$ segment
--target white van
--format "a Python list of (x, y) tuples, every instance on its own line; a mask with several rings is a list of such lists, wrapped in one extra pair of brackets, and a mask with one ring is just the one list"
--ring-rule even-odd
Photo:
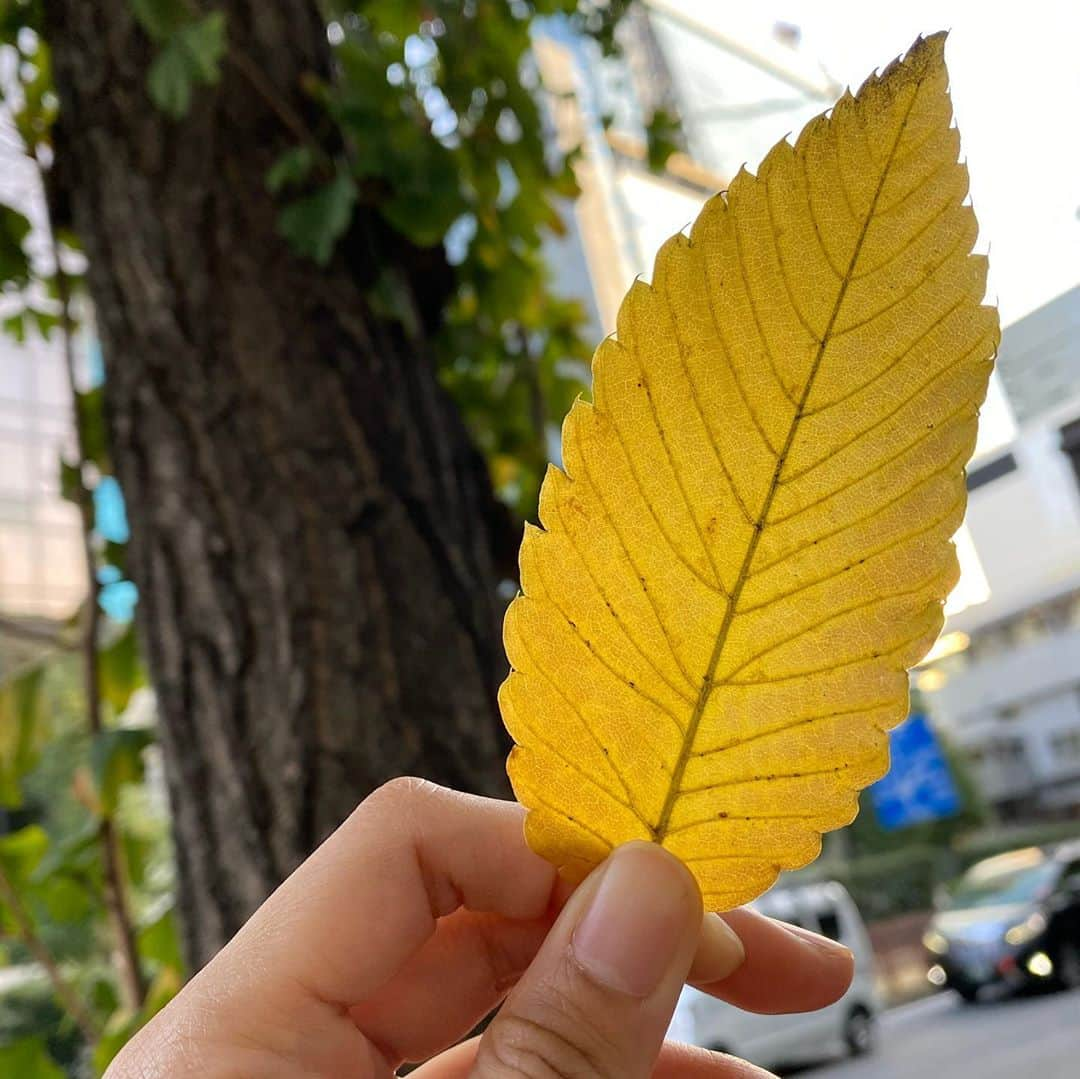
[(812, 1063), (845, 1053), (858, 1056), (872, 1051), (875, 1038), (875, 1020), (880, 1008), (875, 989), (872, 951), (865, 925), (849, 893), (837, 882), (775, 889), (751, 905), (763, 914), (823, 934), (846, 945), (855, 955), (855, 972), (851, 987), (839, 1002), (815, 1012), (783, 1015), (761, 1015), (745, 1012), (687, 986), (682, 993), (668, 1037), (738, 1056), (764, 1068)]

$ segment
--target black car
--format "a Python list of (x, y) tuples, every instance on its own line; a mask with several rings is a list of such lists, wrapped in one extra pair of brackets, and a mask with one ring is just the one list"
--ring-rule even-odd
[(1015, 989), (1030, 983), (1054, 983), (1064, 988), (1080, 988), (1080, 844), (1072, 843), (1051, 851), (1033, 847), (1015, 851), (977, 863), (958, 881), (930, 923), (922, 941), (932, 961), (927, 977), (934, 985), (953, 987), (965, 1001), (974, 1002), (983, 987), (996, 984)]

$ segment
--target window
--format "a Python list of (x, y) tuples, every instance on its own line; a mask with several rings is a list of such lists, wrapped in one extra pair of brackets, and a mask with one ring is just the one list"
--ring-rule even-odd
[(1080, 417), (1065, 425), (1060, 432), (1062, 450), (1069, 459), (1080, 484)]
[(821, 933), (830, 939), (836, 941), (841, 939), (840, 923), (838, 912), (834, 909), (818, 911), (818, 917)]
[[(1005, 475), (1017, 470), (1017, 463), (1012, 453), (1007, 453), (971, 471), (967, 475), (967, 488), (969, 492), (987, 484)], [(1080, 434), (1078, 434), (1078, 450), (1080, 450)]]
[(1051, 737), (1050, 742), (1054, 756), (1071, 759), (1080, 759), (1080, 730), (1060, 731)]

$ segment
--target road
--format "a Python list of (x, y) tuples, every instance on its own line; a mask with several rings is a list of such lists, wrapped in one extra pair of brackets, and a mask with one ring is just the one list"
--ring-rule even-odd
[(1077, 1079), (1080, 1075), (1080, 990), (1069, 993), (1058, 993), (997, 1001), (972, 1007), (962, 1005), (952, 994), (944, 994), (886, 1013), (880, 1021), (878, 1046), (873, 1054), (865, 1058), (844, 1061), (800, 1073), (800, 1079), (999, 1079)]

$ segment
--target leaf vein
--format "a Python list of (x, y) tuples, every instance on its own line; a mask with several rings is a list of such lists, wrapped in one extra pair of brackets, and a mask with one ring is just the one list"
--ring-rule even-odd
[[(626, 798), (632, 803), (633, 796), (629, 786), (611, 759), (602, 742), (576, 706), (567, 696), (560, 685), (549, 675), (537, 661), (534, 654), (522, 640), (522, 647), (533, 666), (536, 676), (551, 686), (566, 705), (569, 710), (576, 718), (607, 762), (612, 774), (622, 786)], [(525, 677), (531, 677), (529, 673), (523, 672)]]
[(913, 288), (893, 300), (872, 314), (834, 332), (834, 339), (845, 336), (857, 330), (870, 325), (902, 303), (908, 302), (922, 289), (933, 282), (939, 271), (955, 258), (960, 251), (970, 243), (969, 239), (965, 234), (961, 234), (956, 242), (949, 248), (947, 252)]
[[(889, 359), (872, 377), (838, 397), (833, 399), (814, 409), (807, 410), (804, 414), (804, 418), (820, 415), (842, 404), (884, 378), (960, 308), (971, 302), (967, 295), (962, 295), (948, 310), (938, 317), (909, 345), (898, 355)], [(794, 473), (786, 482), (797, 479), (801, 473)]]
[[(807, 543), (801, 544), (751, 573), (750, 577), (757, 577), (823, 541), (866, 523), (887, 510), (917, 489), (921, 485), (947, 473), (963, 456), (962, 449), (942, 468), (926, 476), (920, 477), (918, 481), (880, 506), (854, 520), (845, 523)], [(941, 523), (947, 519), (966, 495), (966, 491), (962, 489), (961, 496), (936, 523)]]
[(799, 719), (740, 738), (733, 740), (711, 749), (691, 753), (691, 759), (700, 759), (726, 752), (763, 739), (826, 720), (852, 715), (858, 715), (888, 706), (892, 702), (887, 700), (851, 709), (840, 710)]
[[(636, 639), (619, 615), (595, 573), (582, 552), (572, 531), (567, 527), (560, 499), (555, 499), (556, 510), (562, 529), (585, 571), (587, 576), (604, 602), (609, 613), (633, 648), (671, 690), (683, 700), (689, 702), (692, 698), (672, 684)], [(692, 692), (693, 687), (688, 675), (675, 651), (666, 627), (657, 615), (657, 623), (680, 672), (686, 680), (688, 689)]]
[[(914, 440), (902, 446), (887, 457), (873, 463), (869, 469), (805, 504), (780, 517), (772, 518), (769, 523), (776, 526), (783, 524), (815, 508), (850, 489), (856, 485), (876, 476), (891, 464), (917, 449), (936, 432), (938, 433), (958, 417), (967, 413), (970, 419), (973, 415), (971, 401), (963, 400), (959, 406), (935, 424), (931, 426), (923, 426)], [(851, 445), (858, 441), (859, 436), (841, 448), (846, 450)], [(886, 422), (889, 417), (885, 417), (882, 422)]]
[(701, 404), (696, 382), (691, 373), (687, 359), (685, 345), (671, 301), (670, 291), (665, 283), (664, 293), (669, 308), (676, 344), (679, 352), (681, 365), (690, 390), (690, 395), (707, 436), (707, 440), (746, 523), (753, 526), (753, 520), (736, 486), (732, 475), (728, 469), (703, 408)]

